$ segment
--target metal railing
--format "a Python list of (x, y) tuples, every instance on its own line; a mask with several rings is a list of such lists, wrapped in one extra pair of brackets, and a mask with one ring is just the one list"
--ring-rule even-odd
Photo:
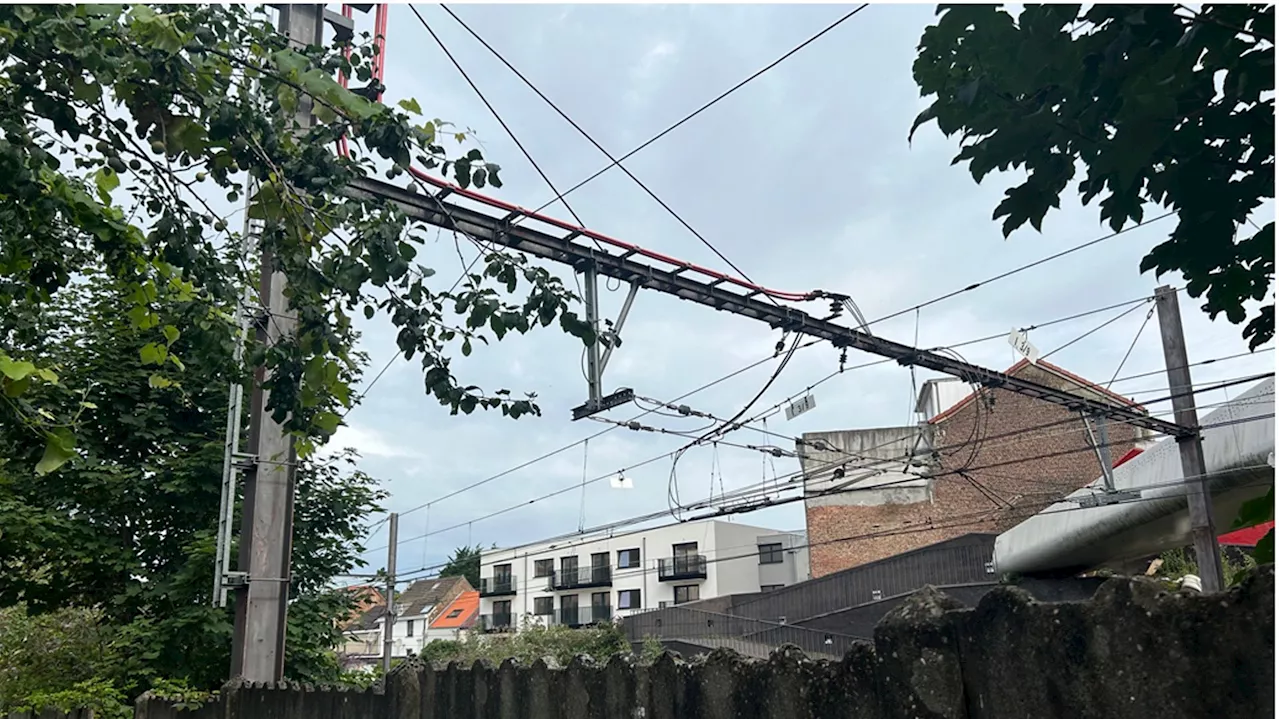
[(595, 587), (612, 586), (612, 579), (611, 566), (598, 566), (565, 571), (558, 571), (551, 574), (548, 578), (548, 587), (549, 591), (555, 591)]
[(479, 592), (481, 597), (514, 595), (517, 591), (517, 577), (514, 575), (502, 575), (493, 577), (482, 577), (480, 580)]
[(514, 615), (510, 613), (492, 614), (481, 615), (481, 624), (483, 632), (498, 632), (513, 631), (516, 627)]
[(684, 607), (669, 607), (629, 617), (624, 621), (624, 629), (630, 641), (637, 642), (652, 637), (662, 641), (668, 641), (704, 647), (708, 651), (721, 647), (731, 648), (746, 656), (767, 658), (772, 651), (783, 645), (794, 645), (810, 656), (840, 659), (855, 643), (872, 641), (868, 638), (812, 629), (757, 619), (722, 614)]
[(707, 575), (707, 558), (703, 555), (683, 555), (670, 558), (659, 559), (658, 564), (659, 581), (667, 581), (689, 579), (705, 579)]
[(607, 605), (594, 605), (585, 607), (565, 608), (556, 610), (550, 619), (553, 624), (571, 627), (580, 627), (613, 621), (612, 607)]

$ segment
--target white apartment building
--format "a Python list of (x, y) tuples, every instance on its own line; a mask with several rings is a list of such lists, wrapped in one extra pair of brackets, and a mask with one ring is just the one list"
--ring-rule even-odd
[(631, 613), (720, 596), (766, 591), (809, 579), (809, 563), (805, 535), (729, 522), (709, 519), (609, 535), (594, 535), (483, 552), (481, 556), (480, 609), (482, 625), (487, 632), (517, 629), (527, 622), (548, 625), (584, 626), (621, 617)]

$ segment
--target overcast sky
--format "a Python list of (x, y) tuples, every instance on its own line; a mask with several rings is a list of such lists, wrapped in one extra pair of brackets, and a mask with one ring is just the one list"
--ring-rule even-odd
[[(633, 158), (625, 165), (747, 274), (763, 285), (795, 292), (818, 288), (849, 293), (872, 320), (1107, 233), (1097, 214), (1066, 197), (1039, 233), (1027, 228), (1004, 240), (990, 213), (1014, 178), (993, 175), (977, 186), (963, 166), (950, 166), (957, 147), (929, 124), (907, 143), (912, 118), (925, 106), (910, 75), (915, 47), (934, 7), (876, 4)], [(617, 157), (814, 34), (851, 8), (837, 5), (459, 5), (454, 10)], [(536, 393), (544, 414), (513, 421), (495, 413), (453, 417), (424, 393), (418, 362), (397, 362), (349, 415), (334, 442), (360, 450), (362, 467), (390, 490), (389, 510), (403, 512), (604, 429), (605, 424), (570, 420), (570, 410), (586, 398), (580, 343), (553, 328), (509, 339), (454, 362), (464, 383)], [(1158, 281), (1137, 271), (1140, 258), (1174, 227), (1169, 219), (924, 309), (918, 315), (919, 346), (935, 348), (1149, 295)], [(647, 291), (638, 296), (606, 376), (607, 389), (629, 386), (642, 396), (670, 399), (770, 355), (780, 335), (758, 323)], [(512, 203), (538, 208), (553, 195), (406, 6), (391, 6), (386, 67), (387, 101), (414, 96), (427, 114), (476, 129), (488, 159), (502, 163), (505, 186), (492, 194)], [(671, 461), (665, 459), (628, 472), (635, 489), (614, 491), (604, 481), (496, 517), (400, 545), (401, 571), (439, 562), (460, 544), (514, 545), (578, 529), (584, 507), (587, 527), (666, 508)], [(672, 451), (684, 439), (618, 429), (561, 454), (401, 518), (402, 539), (443, 529)], [(608, 161), (434, 4), (419, 9), (558, 187), (567, 189)], [(814, 389), (817, 408), (789, 422), (780, 414), (768, 418), (768, 430), (794, 435), (810, 431), (902, 425), (913, 422), (911, 372), (892, 363), (844, 374)], [(568, 197), (575, 211), (595, 230), (697, 263), (729, 269), (617, 168)], [(682, 499), (740, 488), (799, 470), (796, 459), (763, 460), (760, 453), (724, 447), (692, 449), (677, 466)], [(1051, 358), (1079, 375), (1105, 383), (1115, 372), (1146, 314), (1145, 306)], [(1192, 362), (1244, 352), (1239, 327), (1209, 319), (1184, 296), (1182, 310)], [(756, 406), (760, 410), (788, 399), (837, 368), (838, 351), (819, 345), (800, 351)], [(769, 362), (685, 400), (693, 407), (727, 418), (759, 390), (776, 365)], [(1194, 381), (1205, 382), (1275, 369), (1273, 353), (1193, 368)], [(1116, 315), (1117, 310), (1031, 332), (1031, 342), (1045, 353)], [(1120, 374), (1126, 376), (1163, 368), (1157, 325), (1152, 319)], [(379, 317), (362, 328), (373, 377), (395, 351), (391, 327)], [(1015, 360), (1008, 342), (998, 339), (961, 350), (970, 362), (1004, 370)], [(803, 529), (803, 510), (795, 503), (737, 520), (782, 529)], [(452, 241), (445, 235), (418, 258), (451, 278), (461, 271)], [(917, 316), (910, 314), (875, 326), (877, 335), (914, 343)], [(1161, 376), (1116, 383), (1117, 391), (1140, 398), (1163, 394)], [(742, 444), (790, 444), (746, 428), (727, 439)], [(699, 421), (648, 416), (646, 424), (674, 429), (696, 428)], [(615, 315), (626, 292), (602, 289), (604, 316)], [(640, 410), (628, 405), (606, 415), (627, 420)], [(369, 564), (382, 567), (385, 549), (376, 549)], [(851, 366), (876, 358), (851, 352)], [(385, 526), (368, 545), (385, 545)], [(547, 212), (569, 219), (562, 204)], [(1221, 391), (1200, 402), (1224, 401)]]

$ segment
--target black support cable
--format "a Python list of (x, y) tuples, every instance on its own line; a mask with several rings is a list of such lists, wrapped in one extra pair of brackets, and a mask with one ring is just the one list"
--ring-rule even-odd
[(1114, 232), (1074, 246), (1064, 250), (985, 279), (918, 304), (868, 322), (868, 326), (876, 324), (929, 306), (1033, 268), (1114, 238), (1143, 226), (1152, 224), (1172, 216), (1177, 213), (1168, 212)]
[[(620, 159), (616, 158), (534, 84), (499, 52), (446, 5), (440, 6), (461, 26), (519, 78), (528, 87), (580, 134), (608, 158), (669, 214), (698, 239), (741, 277), (749, 282), (756, 283), (749, 276), (632, 172), (622, 164)], [(560, 202), (565, 202), (564, 197), (566, 193), (559, 193), (552, 185), (552, 190)], [(415, 8), (415, 14), (427, 29), (432, 32)], [(580, 226), (583, 222), (575, 216)]]

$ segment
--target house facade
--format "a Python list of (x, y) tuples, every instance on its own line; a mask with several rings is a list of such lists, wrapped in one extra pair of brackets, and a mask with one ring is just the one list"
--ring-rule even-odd
[[(1095, 425), (1091, 431), (1080, 416), (1060, 406), (1001, 389), (985, 389), (978, 393), (961, 380), (949, 378), (925, 381), (918, 397), (919, 426), (808, 433), (796, 444), (805, 476), (806, 523), (815, 578), (974, 532), (1000, 533), (1099, 477), (1102, 472), (1095, 444), (1100, 439)], [(1029, 363), (1024, 359), (1005, 372), (1116, 406), (1137, 407), (1136, 403), (1047, 362)], [(1147, 433), (1128, 424), (1109, 422), (1105, 427), (1107, 451), (1113, 464), (1130, 450), (1148, 444)]]
[[(404, 657), (420, 653), (424, 644), (433, 638), (431, 634), (432, 624), (446, 615), (454, 603), (473, 589), (464, 577), (438, 577), (415, 581), (396, 597), (396, 616), (392, 629), (392, 657)], [(386, 615), (386, 607), (384, 603), (372, 607), (346, 629), (343, 657), (348, 665), (373, 664), (382, 656)], [(457, 631), (449, 633), (451, 638), (456, 638)]]
[(578, 627), (611, 620), (644, 610), (693, 602), (723, 595), (753, 593), (784, 586), (809, 578), (808, 553), (803, 533), (789, 533), (732, 522), (701, 520), (612, 535), (596, 535), (484, 552), (481, 556), (480, 608), (481, 624), (486, 631), (513, 631), (530, 624)]

